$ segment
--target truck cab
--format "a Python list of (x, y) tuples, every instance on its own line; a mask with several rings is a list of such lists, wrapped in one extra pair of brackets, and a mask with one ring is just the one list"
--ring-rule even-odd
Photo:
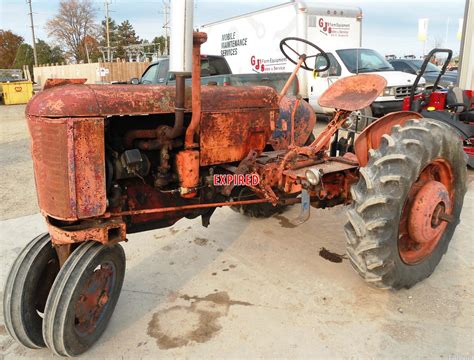
[[(341, 48), (327, 52), (330, 61), (330, 65), (329, 69), (323, 72), (317, 72), (317, 69), (325, 66), (326, 60), (320, 56), (316, 58), (314, 66), (313, 79), (309, 79), (308, 84), (308, 97), (310, 103), (317, 113), (331, 114), (335, 109), (323, 108), (318, 103), (318, 99), (327, 88), (336, 81), (341, 78), (357, 74), (376, 74), (386, 78), (387, 85), (383, 92), (369, 108), (361, 110), (365, 116), (381, 116), (394, 111), (402, 110), (403, 98), (409, 94), (416, 76), (395, 70), (390, 63), (386, 61), (384, 57), (374, 50), (365, 48)], [(420, 82), (420, 91), (425, 84), (424, 80)]]
[[(139, 80), (138, 79), (134, 82), (142, 84), (164, 84), (162, 85), (174, 84), (175, 78), (174, 74), (169, 72), (169, 57), (162, 57), (148, 67)], [(232, 74), (230, 67), (224, 57), (216, 56), (203, 56), (201, 58), (201, 76), (204, 77)]]

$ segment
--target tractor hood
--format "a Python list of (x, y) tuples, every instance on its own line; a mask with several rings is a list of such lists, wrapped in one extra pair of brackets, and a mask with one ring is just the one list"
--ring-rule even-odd
[[(175, 109), (175, 87), (171, 86), (147, 85), (65, 85), (42, 91), (31, 99), (26, 109), (26, 115), (53, 118), (78, 117), (101, 117), (119, 115), (131, 115), (173, 113)], [(202, 111), (206, 112), (250, 108), (265, 108), (278, 109), (278, 94), (271, 88), (262, 86), (248, 87), (242, 87), (202, 86)], [(191, 88), (187, 87), (185, 98), (185, 107), (187, 112), (191, 112)]]

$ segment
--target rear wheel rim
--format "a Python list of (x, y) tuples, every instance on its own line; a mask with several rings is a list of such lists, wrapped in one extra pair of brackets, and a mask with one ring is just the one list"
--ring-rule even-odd
[(400, 257), (405, 264), (412, 265), (419, 264), (431, 255), (445, 232), (449, 222), (452, 221), (452, 215), (454, 200), (454, 191), (453, 172), (451, 166), (447, 160), (443, 159), (435, 159), (427, 166), (422, 170), (416, 182), (413, 183), (410, 189), (402, 211), (399, 228), (398, 247)]

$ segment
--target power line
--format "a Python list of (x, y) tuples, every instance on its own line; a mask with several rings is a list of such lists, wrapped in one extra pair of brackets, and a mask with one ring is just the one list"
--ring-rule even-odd
[(31, 25), (32, 35), (33, 46), (33, 50), (34, 60), (35, 66), (38, 66), (37, 52), (36, 49), (36, 42), (34, 28), (33, 16), (31, 0), (27, 0), (27, 1), (29, 5), (29, 13)]

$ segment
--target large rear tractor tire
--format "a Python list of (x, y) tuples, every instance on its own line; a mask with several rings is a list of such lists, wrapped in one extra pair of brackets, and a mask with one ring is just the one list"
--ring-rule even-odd
[(410, 120), (403, 126), (394, 126), (391, 135), (384, 135), (379, 149), (370, 151), (368, 164), (360, 169), (360, 179), (351, 189), (353, 202), (347, 212), (349, 220), (345, 227), (347, 238), (347, 251), (351, 264), (363, 279), (378, 288), (389, 288), (394, 289), (409, 288), (431, 275), (447, 249), (459, 220), (466, 188), (466, 160), (459, 139), (449, 126), (432, 119)]
[(60, 271), (52, 288), (46, 304), (43, 326), (43, 335), (46, 346), (57, 355), (73, 357), (87, 351), (99, 338), (105, 330), (117, 303), (123, 283), (125, 270), (125, 255), (121, 245), (105, 246), (98, 242), (88, 241), (76, 248), (66, 261)]
[(4, 318), (7, 331), (13, 338), (26, 347), (33, 349), (37, 349), (45, 346), (42, 334), (43, 314), (48, 295), (59, 270), (59, 261), (55, 250), (52, 245), (48, 232), (38, 236), (25, 246), (16, 259), (7, 278), (4, 292), (3, 307)]

